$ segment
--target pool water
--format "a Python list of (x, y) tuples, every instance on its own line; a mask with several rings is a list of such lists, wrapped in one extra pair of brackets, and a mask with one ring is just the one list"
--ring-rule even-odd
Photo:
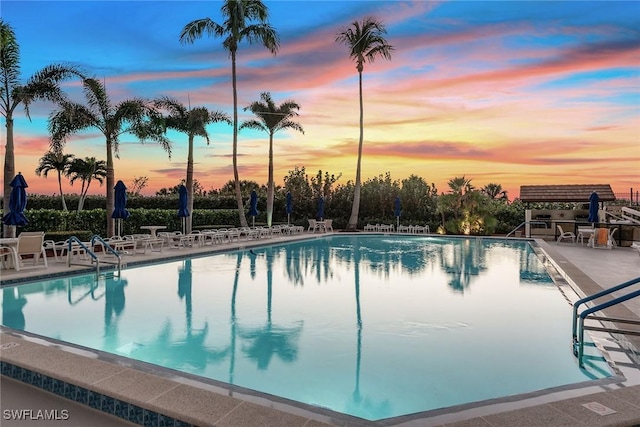
[(2, 325), (174, 369), (371, 420), (376, 420), (571, 384), (612, 375), (605, 362), (590, 370), (579, 370), (571, 351), (571, 308), (527, 242), (490, 239), (364, 235), (336, 236), (262, 247), (122, 270), (121, 276), (88, 274), (2, 288)]

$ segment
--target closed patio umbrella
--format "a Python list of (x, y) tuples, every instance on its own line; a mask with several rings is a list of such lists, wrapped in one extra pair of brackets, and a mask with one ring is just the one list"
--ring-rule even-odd
[(588, 222), (593, 223), (597, 223), (599, 220), (598, 216), (599, 206), (599, 198), (598, 194), (595, 191), (591, 193), (590, 198), (589, 211)]
[(292, 201), (292, 196), (290, 192), (287, 192), (286, 197), (286, 207), (287, 219), (288, 219), (287, 223), (289, 226), (290, 220), (290, 216), (293, 210)]
[(15, 226), (22, 226), (27, 225), (28, 221), (24, 214), (27, 202), (27, 197), (25, 188), (29, 187), (20, 172), (13, 179), (10, 184), (12, 188), (9, 201), (9, 212), (2, 218), (2, 222), (6, 225)]
[(117, 234), (120, 236), (122, 232), (122, 220), (127, 219), (130, 215), (129, 211), (126, 209), (127, 199), (127, 189), (124, 183), (120, 179), (114, 187), (115, 193), (114, 191), (115, 200), (114, 206), (114, 210), (111, 217), (116, 219), (117, 225)]
[(252, 190), (250, 198), (250, 208), (249, 215), (252, 216), (252, 226), (255, 226), (255, 218), (258, 214), (257, 205), (258, 198), (257, 194), (255, 190)]
[(394, 204), (394, 213), (397, 219), (397, 227), (399, 227), (399, 220), (401, 213), (401, 200), (399, 196), (396, 196)]
[(179, 190), (179, 202), (178, 215), (182, 220), (182, 230), (183, 234), (186, 233), (186, 218), (190, 216), (190, 213), (187, 207), (188, 201), (188, 196), (186, 187), (184, 185), (180, 185)]
[(324, 215), (324, 198), (321, 196), (318, 200), (318, 206), (317, 217), (321, 220), (319, 221), (323, 221)]

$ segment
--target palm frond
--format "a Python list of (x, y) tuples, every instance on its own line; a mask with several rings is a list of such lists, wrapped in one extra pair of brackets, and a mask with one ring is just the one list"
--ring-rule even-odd
[(280, 44), (280, 39), (275, 29), (270, 24), (258, 24), (252, 25), (246, 27), (239, 32), (238, 41), (246, 39), (249, 44), (253, 44), (259, 42), (273, 54), (278, 52)]
[(197, 39), (201, 38), (205, 33), (209, 36), (216, 36), (220, 26), (214, 22), (209, 17), (192, 21), (185, 25), (185, 26), (181, 31), (179, 37), (180, 44), (192, 44)]
[(277, 130), (283, 129), (292, 129), (304, 134), (304, 132), (303, 128), (299, 123), (287, 120), (283, 121), (281, 121), (278, 125)]
[(92, 78), (83, 79), (83, 90), (89, 106), (93, 109), (95, 109), (100, 112), (103, 118), (108, 118), (111, 114), (110, 107), (111, 103), (105, 87), (99, 80)]
[(67, 102), (63, 102), (60, 110), (54, 110), (50, 115), (48, 121), (48, 129), (51, 136), (51, 150), (56, 151), (61, 150), (69, 136), (78, 132), (92, 127), (96, 127), (104, 133), (105, 131), (101, 123), (100, 119), (96, 117), (94, 113), (85, 106), (81, 104)]
[(5, 116), (10, 111), (12, 102), (12, 88), (19, 86), (20, 68), (20, 51), (14, 31), (10, 25), (0, 18), (0, 101), (2, 105), (2, 111)]
[(251, 129), (263, 131), (269, 133), (269, 128), (259, 121), (254, 119), (249, 119), (251, 120), (244, 121), (241, 123), (238, 129), (240, 130), (247, 129)]

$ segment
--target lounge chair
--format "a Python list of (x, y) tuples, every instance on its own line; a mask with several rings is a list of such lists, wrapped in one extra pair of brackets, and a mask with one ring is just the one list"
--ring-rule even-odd
[[(33, 259), (33, 265), (30, 267), (41, 267), (48, 268), (46, 252), (44, 245), (44, 232), (22, 232), (18, 237), (16, 251), (15, 268), (17, 272), (21, 268), (25, 268), (25, 265), (23, 261), (23, 256), (31, 256)], [(40, 257), (43, 261), (43, 264), (39, 264)]]
[(557, 227), (559, 234), (557, 241), (559, 244), (562, 240), (566, 239), (570, 239), (572, 243), (576, 244), (575, 243), (576, 239), (576, 235), (572, 232), (567, 231), (566, 233), (558, 223)]
[(631, 244), (631, 248), (637, 249), (638, 253), (639, 256), (640, 254), (640, 242), (634, 242)]

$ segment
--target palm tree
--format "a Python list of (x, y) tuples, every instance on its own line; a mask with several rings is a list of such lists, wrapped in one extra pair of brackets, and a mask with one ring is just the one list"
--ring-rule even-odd
[(502, 185), (494, 183), (489, 183), (483, 187), (480, 191), (485, 194), (490, 198), (494, 200), (508, 201), (507, 191), (502, 189)]
[(81, 179), (82, 184), (77, 211), (82, 211), (91, 181), (95, 179), (102, 185), (107, 175), (107, 168), (105, 160), (98, 160), (94, 157), (85, 157), (85, 159), (74, 159), (68, 171), (70, 178), (70, 183), (73, 184), (76, 180)]
[(207, 145), (210, 142), (208, 133), (205, 127), (209, 124), (223, 121), (231, 124), (231, 121), (227, 115), (218, 111), (210, 112), (206, 107), (199, 107), (192, 109), (186, 107), (177, 100), (169, 97), (162, 97), (154, 101), (155, 106), (160, 109), (166, 110), (168, 113), (164, 120), (166, 128), (173, 129), (187, 134), (188, 138), (188, 152), (186, 182), (186, 186), (188, 194), (188, 209), (191, 214), (187, 219), (186, 232), (190, 234), (192, 227), (194, 187), (193, 172), (194, 167), (193, 146), (194, 136), (200, 136), (206, 139)]
[[(37, 99), (55, 101), (65, 98), (58, 83), (75, 76), (82, 77), (80, 72), (73, 67), (56, 64), (46, 66), (31, 76), (24, 85), (20, 85), (20, 50), (13, 28), (0, 18), (0, 111), (6, 122), (6, 143), (5, 147), (3, 208), (5, 215), (8, 211), (10, 194), (11, 190), (10, 183), (15, 174), (14, 133), (13, 113), (21, 103), (24, 107), (26, 116), (30, 119), (29, 110), (30, 104)], [(15, 227), (5, 226), (3, 236), (8, 237), (15, 237)]]
[[(241, 225), (246, 227), (248, 225), (245, 217), (237, 164), (238, 109), (236, 71), (236, 57), (238, 45), (241, 41), (245, 40), (250, 43), (259, 42), (272, 53), (276, 55), (279, 45), (279, 38), (275, 30), (268, 22), (268, 8), (259, 0), (225, 0), (221, 8), (222, 16), (226, 18), (222, 25), (216, 23), (209, 18), (198, 19), (189, 23), (182, 29), (179, 39), (182, 44), (191, 43), (205, 34), (224, 38), (222, 45), (225, 50), (229, 51), (231, 57), (232, 67), (233, 113), (233, 152), (232, 156), (236, 197)], [(256, 25), (249, 22), (258, 20)]]
[(111, 216), (114, 209), (114, 190), (115, 182), (113, 156), (118, 157), (119, 139), (123, 133), (132, 133), (142, 142), (150, 139), (159, 142), (166, 151), (171, 155), (171, 144), (164, 135), (164, 129), (159, 114), (148, 101), (138, 98), (124, 100), (114, 106), (108, 95), (104, 84), (94, 78), (88, 78), (83, 80), (82, 84), (87, 101), (87, 105), (65, 101), (60, 103), (61, 108), (50, 115), (49, 120), (49, 131), (51, 135), (51, 146), (54, 151), (61, 149), (70, 135), (89, 129), (96, 128), (104, 135), (106, 142), (106, 208), (107, 234), (111, 237), (114, 233), (114, 222)]
[(243, 110), (245, 111), (250, 110), (258, 119), (245, 121), (240, 125), (239, 130), (247, 128), (265, 131), (269, 134), (269, 149), (268, 180), (267, 203), (267, 226), (271, 227), (272, 223), (274, 198), (275, 188), (274, 190), (273, 141), (273, 136), (277, 131), (288, 128), (296, 130), (304, 134), (304, 131), (301, 125), (291, 120), (291, 118), (298, 115), (297, 111), (301, 106), (293, 100), (288, 100), (277, 106), (275, 104), (269, 92), (263, 92), (260, 96), (261, 100), (254, 102)]
[(350, 58), (356, 62), (356, 66), (359, 76), (359, 82), (360, 130), (357, 163), (352, 210), (347, 226), (347, 230), (355, 230), (357, 227), (360, 199), (361, 183), (361, 163), (363, 144), (363, 105), (362, 74), (365, 60), (371, 63), (379, 56), (387, 60), (391, 60), (391, 51), (394, 50), (393, 46), (389, 45), (384, 37), (386, 30), (384, 24), (380, 21), (371, 17), (366, 17), (362, 22), (356, 21), (352, 22), (351, 26), (340, 31), (336, 36), (335, 41), (348, 47)]
[(62, 207), (64, 211), (68, 211), (66, 204), (62, 188), (61, 181), (62, 174), (63, 175), (67, 176), (74, 157), (72, 154), (65, 154), (61, 151), (57, 152), (49, 151), (40, 158), (38, 167), (36, 168), (35, 173), (39, 176), (44, 175), (45, 179), (50, 171), (55, 171), (57, 172), (59, 188), (62, 202)]

